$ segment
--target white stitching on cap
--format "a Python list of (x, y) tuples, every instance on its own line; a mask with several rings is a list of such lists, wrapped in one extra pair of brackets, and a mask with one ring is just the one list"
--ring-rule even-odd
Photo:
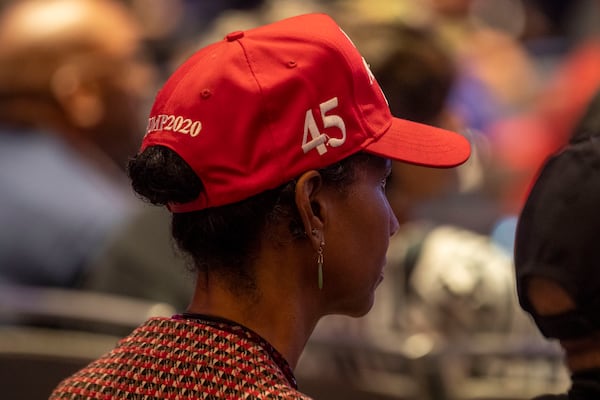
[(196, 137), (202, 129), (202, 123), (197, 120), (193, 120), (179, 116), (164, 114), (158, 114), (160, 115), (153, 116), (148, 119), (148, 123), (146, 131), (146, 134), (157, 131), (169, 131), (184, 134), (188, 134), (192, 137)]

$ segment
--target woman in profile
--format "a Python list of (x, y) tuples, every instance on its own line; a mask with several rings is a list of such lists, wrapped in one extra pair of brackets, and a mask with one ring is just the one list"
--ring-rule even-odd
[(176, 70), (156, 97), (141, 150), (128, 165), (134, 191), (154, 204), (167, 206), (172, 213), (172, 234), (176, 243), (188, 255), (197, 270), (196, 291), (186, 312), (167, 318), (152, 318), (120, 342), (116, 348), (61, 383), (50, 398), (201, 398), (306, 399), (295, 383), (293, 370), (318, 320), (327, 314), (364, 315), (371, 308), (376, 287), (382, 280), (388, 242), (399, 226), (384, 193), (392, 159), (434, 167), (452, 167), (467, 160), (470, 150), (468, 142), (458, 134), (392, 117), (384, 95), (357, 49), (334, 21), (324, 14), (310, 14), (291, 18), (251, 30), (231, 33), (222, 41), (201, 49)]

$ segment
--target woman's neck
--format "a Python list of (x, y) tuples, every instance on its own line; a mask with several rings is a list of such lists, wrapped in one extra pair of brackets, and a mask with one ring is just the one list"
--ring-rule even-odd
[(213, 281), (210, 285), (197, 286), (193, 300), (187, 310), (191, 313), (210, 315), (228, 319), (246, 327), (254, 331), (280, 352), (292, 368), (295, 368), (302, 352), (319, 319), (312, 310), (306, 310), (304, 304), (291, 292), (286, 293), (282, 290), (270, 290), (246, 296), (234, 293)]

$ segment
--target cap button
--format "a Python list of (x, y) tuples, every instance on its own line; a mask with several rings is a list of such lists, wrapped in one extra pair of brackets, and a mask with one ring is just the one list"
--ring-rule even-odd
[(244, 32), (242, 31), (236, 31), (229, 33), (226, 37), (227, 41), (231, 42), (242, 38), (243, 36), (244, 38)]

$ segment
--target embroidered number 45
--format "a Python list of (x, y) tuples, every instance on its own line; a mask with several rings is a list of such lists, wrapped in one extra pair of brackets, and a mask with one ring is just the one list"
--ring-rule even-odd
[(334, 97), (324, 102), (319, 105), (321, 120), (325, 129), (332, 127), (338, 128), (341, 132), (341, 137), (337, 138), (333, 138), (319, 131), (315, 118), (311, 109), (307, 110), (305, 118), (302, 144), (302, 148), (305, 154), (311, 150), (316, 149), (320, 155), (328, 151), (326, 146), (337, 147), (343, 144), (346, 139), (346, 128), (343, 119), (338, 115), (327, 115), (327, 113), (338, 106), (338, 98)]

